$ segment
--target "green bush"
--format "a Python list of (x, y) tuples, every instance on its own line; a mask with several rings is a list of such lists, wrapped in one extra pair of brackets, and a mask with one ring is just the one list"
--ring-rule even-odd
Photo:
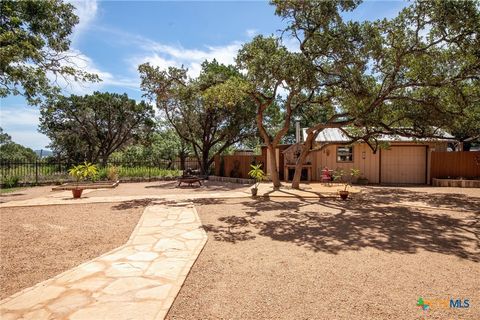
[(115, 181), (119, 180), (120, 174), (120, 167), (112, 165), (110, 165), (107, 169), (107, 179), (110, 181)]
[(18, 186), (18, 185), (20, 178), (17, 176), (7, 176), (9, 177), (4, 177), (3, 182), (5, 188), (12, 188)]
[(107, 168), (99, 168), (98, 171), (98, 175), (97, 173), (98, 180), (103, 181), (103, 180), (107, 180)]
[(172, 178), (176, 177), (181, 176), (181, 170), (172, 170), (156, 168), (146, 167), (119, 167), (119, 174), (121, 177), (134, 178)]

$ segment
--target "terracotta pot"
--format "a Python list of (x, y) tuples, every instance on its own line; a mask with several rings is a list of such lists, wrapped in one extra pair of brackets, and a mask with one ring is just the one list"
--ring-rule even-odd
[(81, 197), (83, 190), (84, 189), (72, 189), (73, 198), (77, 199)]
[(252, 188), (251, 190), (252, 196), (257, 196), (258, 189), (256, 188)]
[(350, 191), (339, 191), (339, 194), (342, 200), (346, 200), (348, 198), (349, 192)]

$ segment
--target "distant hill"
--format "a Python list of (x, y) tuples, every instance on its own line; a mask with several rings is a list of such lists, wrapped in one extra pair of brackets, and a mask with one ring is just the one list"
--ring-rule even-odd
[(34, 151), (37, 155), (38, 157), (42, 157), (42, 158), (54, 155), (52, 151), (43, 149), (44, 150), (34, 150)]

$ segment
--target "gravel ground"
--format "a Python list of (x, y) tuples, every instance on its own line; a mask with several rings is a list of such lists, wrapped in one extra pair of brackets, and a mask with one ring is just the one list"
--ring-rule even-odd
[[(469, 198), (462, 194), (420, 193), (403, 189), (396, 194), (382, 189), (373, 189), (359, 199), (346, 202), (325, 198), (322, 203), (280, 198), (256, 201), (244, 199), (198, 201), (197, 209), (208, 235), (209, 239), (169, 312), (167, 319), (419, 319), (424, 316), (430, 319), (480, 319), (480, 257), (479, 238), (480, 198)], [(423, 311), (415, 305), (419, 296), (426, 300), (459, 298), (470, 300), (470, 309), (446, 309), (433, 305), (430, 311)], [(431, 208), (395, 204), (396, 197), (414, 200), (428, 199)], [(387, 202), (375, 203), (376, 197), (380, 197)]]
[(20, 200), (25, 200), (33, 198), (45, 196), (60, 192), (59, 191), (51, 192), (52, 186), (40, 186), (38, 187), (27, 187), (16, 190), (8, 193), (0, 194), (0, 203), (11, 201)]
[(181, 187), (177, 187), (178, 181), (158, 181), (156, 182), (123, 183), (120, 183), (115, 189), (103, 189), (94, 191), (88, 194), (89, 197), (104, 196), (118, 196), (151, 195), (174, 194), (184, 194), (200, 192), (236, 191), (248, 190), (249, 186), (242, 185), (238, 184), (203, 181), (201, 186), (195, 184), (191, 187), (183, 185)]
[(109, 203), (111, 204), (98, 204), (5, 208), (0, 209), (0, 300), (20, 290), (52, 277), (60, 273), (111, 250), (125, 243), (129, 238), (143, 211), (143, 206), (129, 206)]

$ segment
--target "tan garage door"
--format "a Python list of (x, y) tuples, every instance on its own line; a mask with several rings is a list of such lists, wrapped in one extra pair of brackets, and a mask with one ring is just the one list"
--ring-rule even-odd
[(381, 183), (402, 184), (426, 184), (426, 146), (393, 146), (387, 150), (381, 150)]

